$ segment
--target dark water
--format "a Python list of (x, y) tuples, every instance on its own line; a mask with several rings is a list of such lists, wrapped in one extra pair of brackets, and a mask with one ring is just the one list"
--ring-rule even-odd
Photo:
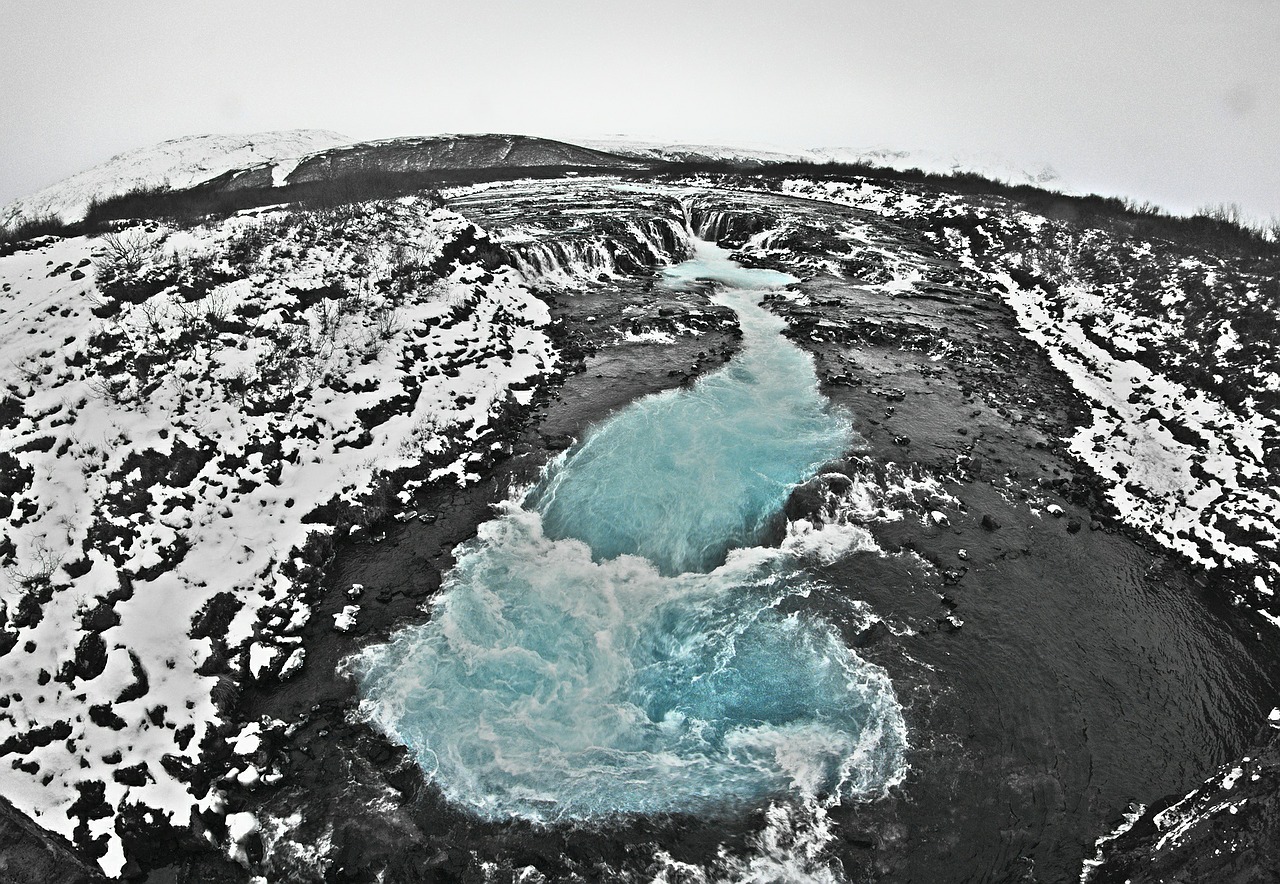
[(915, 635), (893, 636), (862, 652), (888, 668), (905, 705), (914, 747), (907, 782), (893, 801), (852, 814), (848, 824), (881, 826), (886, 881), (1078, 880), (1082, 856), (1092, 856), (1094, 839), (1116, 822), (1128, 801), (1148, 802), (1193, 787), (1209, 770), (1242, 751), (1265, 711), (1258, 703), (1271, 689), (1270, 676), (1258, 662), (1260, 643), (1231, 629), (1232, 612), (1214, 609), (1189, 576), (1123, 537), (1097, 532), (1067, 533), (1059, 520), (1039, 518), (977, 483), (958, 490), (972, 513), (992, 513), (1004, 526), (992, 535), (978, 527), (976, 515), (955, 517), (949, 528), (925, 530), (913, 544), (957, 565), (955, 550), (966, 548), (968, 572), (958, 586), (944, 587), (965, 619), (960, 631), (926, 629), (934, 607), (918, 587), (931, 582), (926, 568), (891, 568), (868, 556), (856, 556), (832, 567), (826, 578), (867, 598), (874, 610), (922, 627)]

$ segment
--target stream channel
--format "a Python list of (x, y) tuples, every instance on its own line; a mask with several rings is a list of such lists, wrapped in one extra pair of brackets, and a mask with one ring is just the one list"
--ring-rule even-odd
[[(820, 803), (879, 794), (904, 776), (906, 732), (900, 708), (885, 670), (858, 658), (829, 619), (802, 604), (815, 588), (804, 567), (806, 558), (865, 541), (866, 534), (853, 526), (820, 539), (788, 535), (780, 545), (761, 545), (779, 532), (779, 514), (792, 489), (853, 444), (849, 418), (820, 394), (811, 358), (780, 334), (785, 324), (757, 304), (762, 292), (795, 281), (781, 272), (740, 268), (715, 246), (700, 243), (697, 257), (667, 272), (669, 286), (718, 284), (716, 300), (737, 312), (743, 333), (742, 350), (729, 365), (692, 385), (643, 398), (601, 424), (549, 466), (539, 483), (510, 500), (461, 553), (425, 623), (407, 628), (354, 660), (367, 714), (384, 732), (407, 745), (448, 798), (489, 819), (594, 820), (635, 813), (728, 814), (767, 800), (786, 797)], [(867, 619), (865, 605), (850, 599), (844, 619)]]

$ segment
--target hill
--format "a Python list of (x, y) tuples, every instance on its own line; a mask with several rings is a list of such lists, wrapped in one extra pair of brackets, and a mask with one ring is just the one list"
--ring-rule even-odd
[(233, 170), (268, 163), (287, 172), (291, 162), (313, 152), (348, 142), (346, 137), (334, 132), (319, 130), (288, 130), (244, 135), (204, 135), (179, 138), (122, 153), (100, 164), (10, 203), (0, 210), (0, 226), (14, 227), (40, 219), (54, 218), (66, 224), (81, 220), (92, 202), (138, 189), (164, 186), (176, 190), (186, 188)]

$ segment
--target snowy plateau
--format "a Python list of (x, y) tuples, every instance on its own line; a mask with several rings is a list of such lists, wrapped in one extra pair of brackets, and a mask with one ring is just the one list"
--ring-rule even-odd
[[(13, 582), (0, 602), (14, 631), (6, 632), (4, 751), (24, 753), (22, 780), (5, 785), (4, 794), (41, 823), (107, 848), (102, 867), (113, 875), (123, 866), (112, 815), (94, 819), (96, 806), (132, 803), (183, 816), (218, 799), (216, 789), (198, 798), (182, 779), (220, 714), (210, 661), (232, 655), (252, 678), (289, 673), (306, 655), (295, 632), (307, 620), (308, 537), (318, 530), (302, 519), (335, 496), (358, 504), (379, 471), (434, 460), (425, 480), (466, 482), (491, 443), (491, 419), (510, 401), (528, 400), (533, 383), (554, 366), (555, 354), (544, 332), (548, 312), (508, 269), (494, 274), (465, 256), (427, 287), (423, 281), (448, 250), (475, 252), (475, 228), (460, 217), (409, 199), (354, 208), (339, 220), (274, 212), (181, 232), (150, 224), (121, 232), (121, 247), (145, 257), (155, 291), (87, 287), (68, 270), (51, 274), (48, 265), (91, 268), (110, 252), (100, 239), (74, 238), (5, 258), (4, 353), (22, 368), (5, 428), (6, 554)], [(86, 790), (86, 773), (97, 768), (99, 787)]]
[(137, 188), (166, 186), (176, 190), (192, 186), (230, 171), (272, 162), (287, 171), (289, 164), (317, 151), (347, 143), (349, 139), (337, 133), (319, 130), (289, 130), (244, 136), (205, 135), (174, 139), (154, 146), (127, 151), (99, 165), (12, 202), (0, 210), (0, 223), (9, 226), (50, 216), (65, 222), (80, 221), (93, 201), (119, 195)]
[[(704, 290), (670, 291), (654, 283), (705, 240), (729, 248), (743, 266), (783, 271), (798, 281), (762, 298), (813, 362), (824, 393), (851, 414), (860, 447), (790, 497), (788, 537), (844, 520), (876, 536), (823, 558), (824, 580), (846, 587), (842, 561), (877, 550), (871, 575), (909, 575), (924, 595), (847, 627), (846, 636), (902, 681), (909, 727), (954, 728), (954, 739), (909, 735), (913, 769), (957, 759), (967, 726), (945, 716), (949, 688), (911, 642), (978, 641), (986, 628), (978, 593), (1022, 580), (1029, 559), (1084, 562), (1091, 552), (1057, 552), (1085, 542), (1133, 570), (1135, 587), (1164, 583), (1202, 604), (1207, 646), (1230, 645), (1255, 665), (1252, 693), (1205, 717), (1229, 732), (1205, 757), (1168, 764), (1147, 794), (1080, 791), (1004, 771), (1019, 800), (1074, 807), (1042, 824), (1071, 847), (1050, 850), (1033, 831), (1007, 852), (1036, 859), (1026, 880), (1153, 881), (1182, 869), (1267, 874), (1280, 828), (1279, 712), (1264, 698), (1280, 681), (1280, 249), (1242, 231), (1202, 230), (1057, 193), (951, 186), (946, 175), (894, 175), (912, 156), (870, 157), (878, 171), (771, 175), (751, 163), (851, 161), (849, 154), (739, 152), (603, 140), (577, 146), (507, 135), (352, 144), (333, 132), (187, 138), (128, 153), (5, 208), (6, 225), (56, 215), (65, 230), (0, 245), (0, 543), (0, 878), (17, 881), (171, 880), (200, 868), (214, 881), (929, 880), (948, 864), (927, 850), (910, 860), (910, 839), (925, 830), (906, 780), (882, 808), (826, 810), (780, 803), (758, 810), (731, 844), (711, 828), (685, 840), (659, 825), (553, 835), (608, 860), (547, 859), (525, 827), (479, 834), (447, 807), (422, 823), (423, 774), (342, 702), (322, 711), (339, 660), (430, 610), (429, 592), (405, 602), (342, 569), (421, 531), (448, 557), (506, 493), (628, 398), (690, 384), (734, 355), (735, 319)], [(77, 227), (91, 202), (157, 185), (246, 202), (180, 218), (161, 212)], [(376, 772), (344, 810), (307, 805), (311, 783), (340, 782), (308, 742), (348, 727), (365, 753), (341, 770)], [(424, 177), (396, 193), (360, 194), (377, 171)], [(976, 848), (969, 870), (1009, 862), (997, 820), (989, 853)], [(314, 190), (343, 175), (356, 182), (338, 198)], [(402, 836), (414, 857), (376, 850)], [(1004, 176), (1051, 187), (1051, 174)], [(1205, 675), (1207, 707), (1219, 682)]]

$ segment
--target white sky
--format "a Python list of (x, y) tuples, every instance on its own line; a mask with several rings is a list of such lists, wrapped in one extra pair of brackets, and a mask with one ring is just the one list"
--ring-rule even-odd
[(398, 2), (62, 2), (5, 3), (0, 31), (0, 204), (131, 148), (189, 134), (325, 127), (358, 139), (444, 132), (512, 132), (556, 136), (620, 133), (690, 143), (772, 143), (781, 146), (877, 147), (995, 153), (1027, 166), (1051, 164), (1076, 188), (1126, 194), (1184, 211), (1212, 202), (1238, 202), (1258, 218), (1280, 214), (1280, 0), (916, 0), (731, 1), (477, 0)]

